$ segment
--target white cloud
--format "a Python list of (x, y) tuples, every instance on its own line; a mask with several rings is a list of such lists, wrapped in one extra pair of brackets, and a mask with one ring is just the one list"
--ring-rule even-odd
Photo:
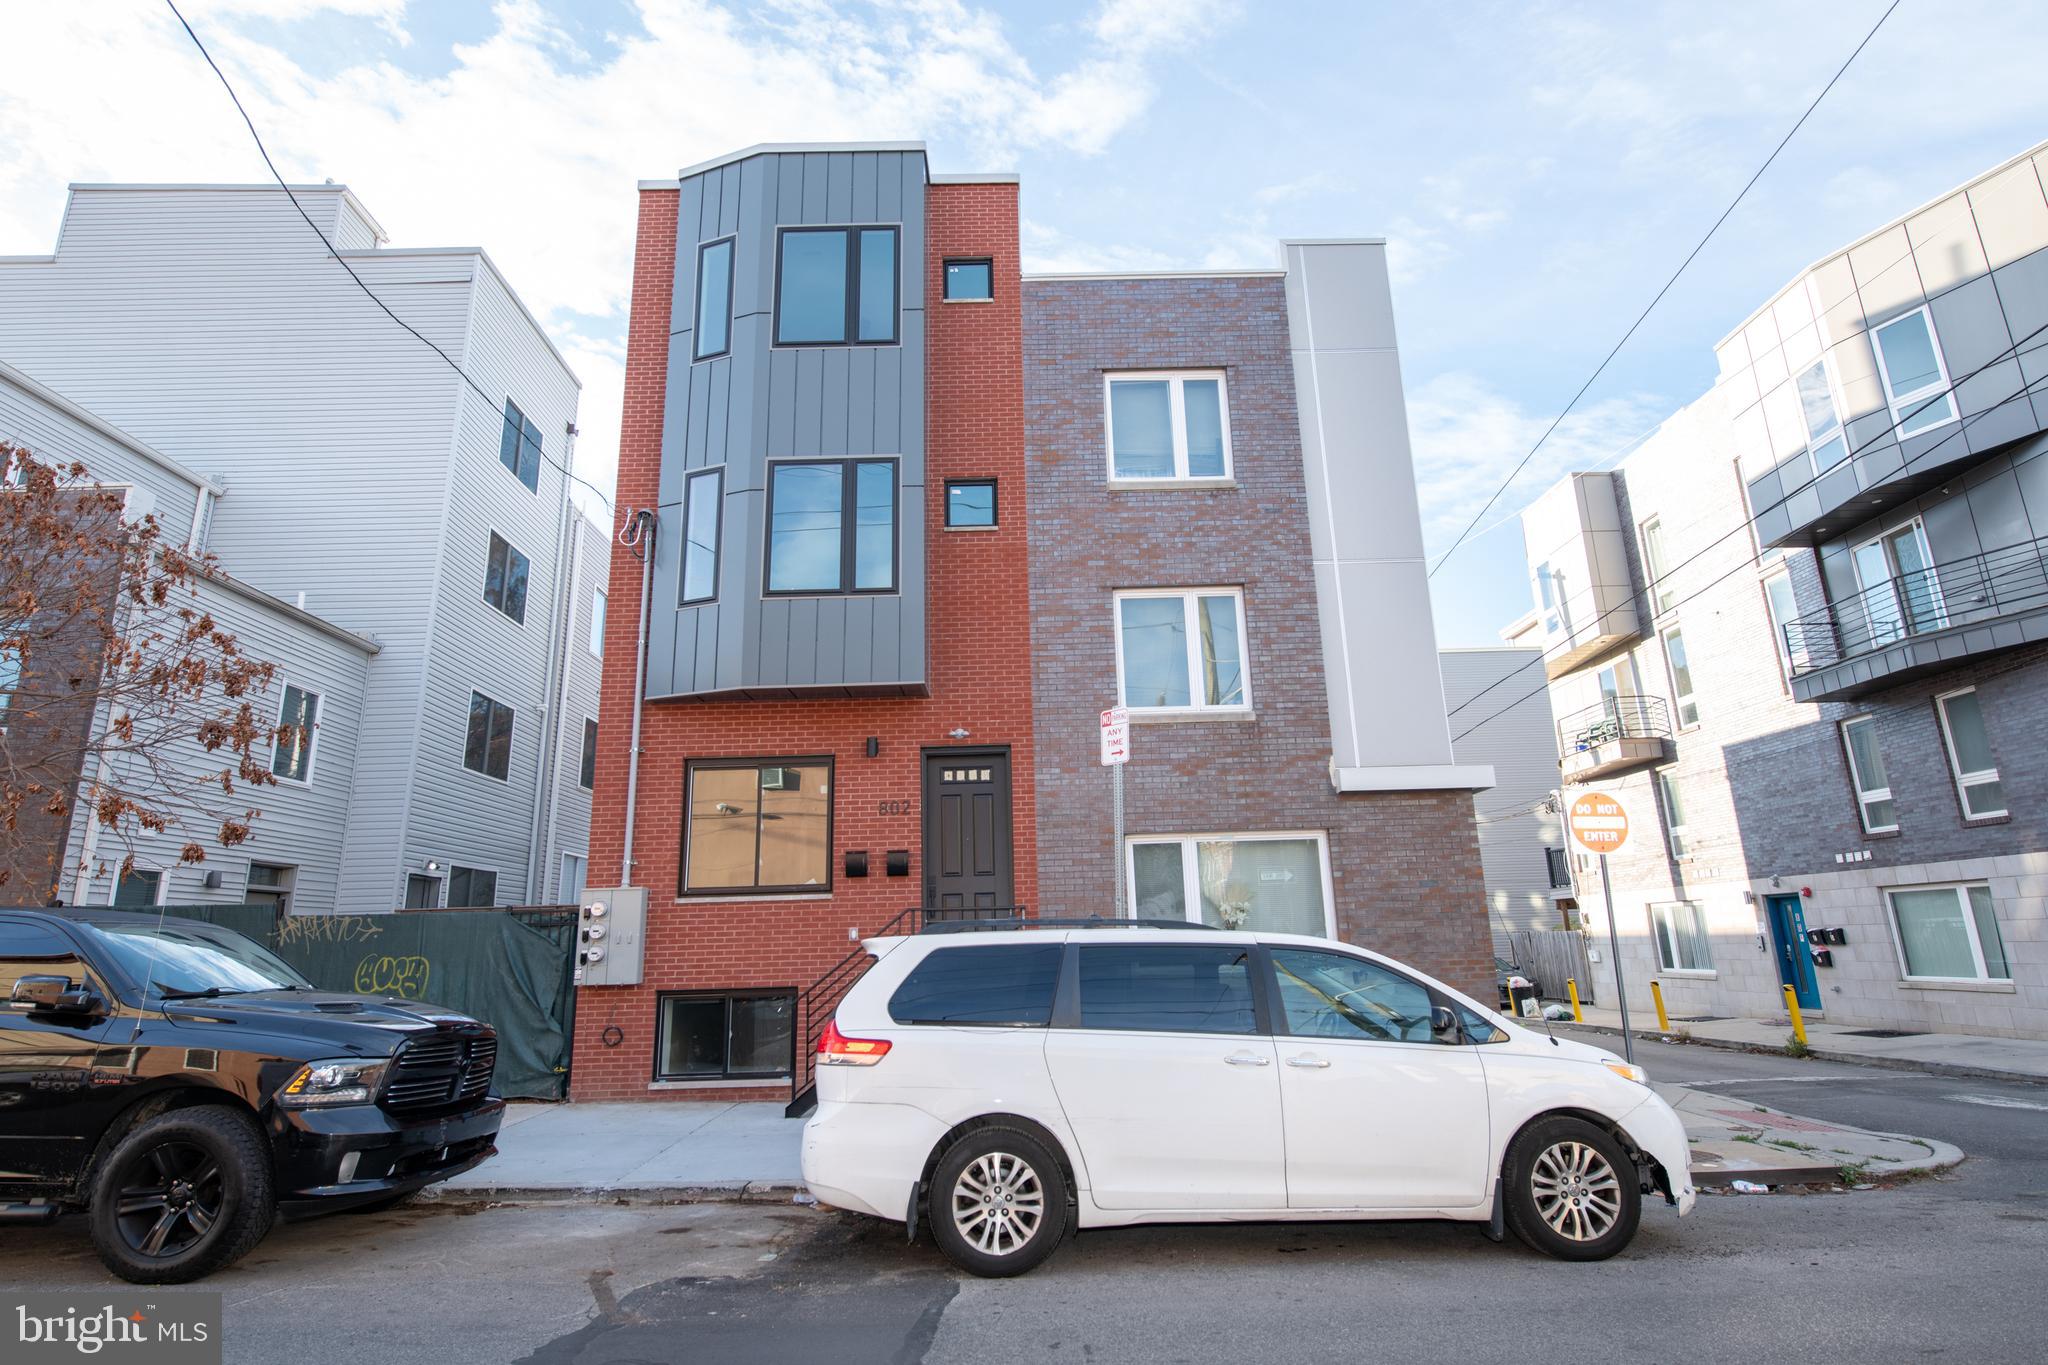
[[(995, 15), (956, 0), (900, 0), (853, 12), (812, 0), (640, 0), (641, 32), (616, 38), (607, 59), (593, 64), (535, 0), (499, 0), (491, 34), (455, 49), (450, 70), (425, 76), (379, 60), (325, 73), (237, 27), (244, 16), (287, 23), (322, 12), (368, 18), (403, 39), (404, 0), (193, 0), (187, 15), (229, 76), (287, 178), (348, 182), (401, 245), (485, 245), (584, 379), (578, 470), (607, 486), (615, 459), (623, 324), (630, 282), (637, 180), (760, 141), (944, 139), (965, 170), (1000, 167), (1022, 147), (1096, 154), (1145, 114), (1155, 96), (1151, 65), (1206, 37), (1234, 11), (1216, 0), (1108, 0), (1078, 32), (1062, 71), (1040, 72), (1015, 49)], [(68, 181), (260, 181), (267, 173), (217, 81), (159, 0), (121, 0), (120, 4), (9, 6), (0, 17), (0, 50), (42, 55), (10, 66), (0, 105), (0, 253), (50, 251)]]
[[(1408, 407), (1425, 541), (1432, 558), (1445, 552), (1478, 513), (1487, 498), (1530, 449), (1556, 414), (1552, 411), (1533, 411), (1468, 372), (1450, 372), (1434, 377), (1408, 394)], [(1610, 463), (1669, 415), (1670, 403), (1652, 394), (1630, 394), (1587, 404), (1566, 418), (1492, 509), (1480, 529), (1512, 513), (1567, 473)]]

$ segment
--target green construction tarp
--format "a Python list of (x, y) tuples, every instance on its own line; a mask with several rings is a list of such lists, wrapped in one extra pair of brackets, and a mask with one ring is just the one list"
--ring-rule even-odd
[(426, 1001), (489, 1023), (500, 1037), (495, 1087), (507, 1097), (555, 1099), (565, 1096), (570, 1058), (571, 954), (575, 930), (573, 913), (522, 917), (502, 909), (408, 914), (277, 916), (268, 906), (169, 906), (171, 915), (208, 921), (259, 941), (324, 990)]

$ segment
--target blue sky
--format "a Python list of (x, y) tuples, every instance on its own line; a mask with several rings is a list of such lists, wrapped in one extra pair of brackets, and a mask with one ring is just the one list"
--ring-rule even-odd
[[(1448, 545), (1885, 7), (1883, 0), (1801, 4), (1467, 5), (1111, 0), (1066, 3), (570, 0), (193, 0), (182, 6), (230, 72), (288, 176), (350, 183), (401, 245), (480, 244), (489, 249), (586, 381), (578, 471), (608, 487), (614, 454), (636, 180), (762, 140), (924, 138), (938, 171), (1021, 170), (1027, 269), (1272, 265), (1279, 236), (1388, 236), (1426, 530), (1434, 554)], [(1819, 112), (1484, 524), (1500, 521), (1563, 472), (1609, 459), (1711, 383), (1713, 342), (1811, 260), (2048, 135), (2038, 71), (2048, 13), (2007, 3), (1905, 0)], [(263, 167), (218, 88), (156, 0), (106, 0), (92, 5), (9, 6), (0, 16), (0, 50), (19, 55), (0, 94), (0, 254), (50, 250), (69, 180), (260, 180)], [(1434, 580), (1443, 643), (1486, 644), (1528, 604), (1518, 533), (1511, 519), (1463, 548)]]

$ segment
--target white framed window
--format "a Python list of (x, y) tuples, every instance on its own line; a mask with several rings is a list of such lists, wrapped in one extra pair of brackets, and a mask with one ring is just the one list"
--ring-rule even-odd
[(1671, 974), (1712, 975), (1714, 970), (1703, 908), (1696, 902), (1653, 903), (1649, 906), (1652, 934), (1657, 949), (1660, 971)]
[(1106, 424), (1111, 482), (1160, 483), (1230, 480), (1233, 474), (1225, 377), (1223, 370), (1119, 372), (1105, 375)]
[(1114, 597), (1119, 697), (1133, 710), (1165, 714), (1193, 714), (1249, 711), (1251, 705), (1246, 660), (1242, 590), (1236, 588), (1119, 591)]
[(1657, 771), (1656, 780), (1661, 809), (1663, 813), (1668, 844), (1673, 858), (1686, 857), (1689, 850), (1686, 814), (1674, 767)]
[(556, 900), (562, 904), (577, 904), (585, 888), (587, 873), (587, 854), (564, 852), (561, 856), (561, 867)]
[(1675, 716), (1680, 729), (1689, 729), (1698, 726), (1700, 718), (1686, 647), (1680, 628), (1674, 624), (1659, 633), (1666, 661)]
[(1640, 537), (1647, 585), (1656, 613), (1670, 611), (1675, 604), (1675, 592), (1666, 584), (1667, 558), (1660, 518), (1652, 517), (1641, 524)]
[(1966, 820), (2005, 816), (2008, 812), (1998, 768), (1992, 756), (1979, 696), (1974, 686), (1943, 694), (1935, 698), (1946, 748)]
[(1795, 378), (1795, 390), (1808, 439), (1807, 451), (1815, 477), (1828, 472), (1846, 460), (1849, 454), (1840, 413), (1842, 406), (1837, 401), (1827, 362), (1824, 358), (1816, 361)]
[(1537, 600), (1545, 633), (1550, 636), (1560, 633), (1564, 625), (1562, 606), (1562, 592), (1557, 573), (1549, 563), (1538, 564), (1534, 572)]
[(1184, 920), (1226, 928), (1335, 937), (1333, 894), (1326, 837), (1320, 830), (1282, 832), (1131, 836), (1126, 842), (1126, 876), (1130, 914), (1136, 918)]
[(1887, 773), (1877, 741), (1875, 716), (1865, 715), (1843, 721), (1840, 727), (1862, 828), (1869, 834), (1896, 832), (1899, 826)]
[(603, 654), (604, 638), (608, 600), (606, 592), (602, 590), (593, 590), (592, 599), (590, 632), (587, 646), (592, 655), (601, 658)]
[(293, 684), (283, 688), (273, 741), (272, 774), (282, 781), (309, 785), (313, 769), (321, 695)]
[(1880, 373), (1898, 434), (1903, 437), (1933, 428), (1956, 419), (1957, 411), (1943, 357), (1928, 309), (1923, 307), (1872, 330)]
[(1966, 884), (1885, 889), (1902, 970), (1908, 980), (1949, 981), (2010, 981), (2011, 970), (1995, 915), (1995, 902), (1987, 884)]
[(1762, 586), (1773, 643), (1783, 680), (1788, 684), (1795, 670), (1795, 663), (1805, 663), (1804, 648), (1795, 649), (1787, 634), (1787, 627), (1798, 618), (1796, 597), (1789, 572), (1780, 572), (1765, 579)]
[(109, 904), (116, 906), (159, 906), (165, 903), (166, 880), (161, 870), (136, 867), (123, 872), (117, 872), (109, 888)]

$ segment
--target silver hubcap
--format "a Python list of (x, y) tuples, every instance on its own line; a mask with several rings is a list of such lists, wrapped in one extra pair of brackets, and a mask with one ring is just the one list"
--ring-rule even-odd
[(1614, 1227), (1621, 1213), (1621, 1190), (1615, 1171), (1600, 1151), (1582, 1142), (1571, 1141), (1554, 1144), (1538, 1155), (1532, 1173), (1532, 1185), (1538, 1213), (1555, 1233), (1575, 1242), (1595, 1241)]
[(1000, 1256), (1016, 1253), (1032, 1241), (1038, 1232), (1044, 1217), (1044, 1192), (1036, 1171), (1016, 1155), (998, 1151), (978, 1156), (960, 1174), (952, 1192), (952, 1215), (956, 1228), (968, 1243), (984, 1253)]

